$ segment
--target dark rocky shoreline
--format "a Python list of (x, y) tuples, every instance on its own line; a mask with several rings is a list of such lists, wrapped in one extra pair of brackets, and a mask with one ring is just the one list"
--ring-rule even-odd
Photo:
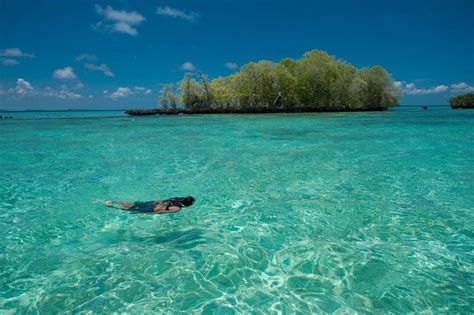
[(237, 109), (233, 110), (225, 109), (227, 110), (211, 109), (182, 109), (170, 110), (156, 109), (134, 110), (126, 110), (125, 114), (132, 116), (141, 116), (164, 115), (172, 115), (187, 114), (191, 115), (198, 114), (255, 114), (278, 113), (304, 113), (327, 112), (361, 112), (380, 111), (384, 111), (388, 109), (384, 108), (362, 109), (325, 109), (303, 108), (274, 108), (272, 109)]

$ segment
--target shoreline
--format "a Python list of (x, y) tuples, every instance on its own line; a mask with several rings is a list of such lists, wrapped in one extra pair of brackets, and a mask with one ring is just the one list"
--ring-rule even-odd
[(320, 113), (329, 112), (376, 112), (387, 111), (388, 108), (360, 109), (325, 109), (303, 108), (277, 108), (273, 109), (238, 109), (234, 110), (204, 109), (196, 109), (190, 110), (186, 109), (166, 110), (161, 109), (125, 110), (124, 113), (130, 116), (142, 116), (165, 115), (175, 115), (186, 114), (190, 115), (215, 114), (259, 114), (282, 113), (315, 113), (322, 112)]

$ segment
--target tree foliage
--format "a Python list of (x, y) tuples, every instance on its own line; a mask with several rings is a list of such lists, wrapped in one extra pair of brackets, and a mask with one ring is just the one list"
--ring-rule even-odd
[(176, 84), (168, 84), (164, 85), (158, 98), (158, 105), (164, 109), (173, 109), (173, 110), (177, 108), (178, 101), (178, 94), (174, 91), (176, 90), (175, 85)]
[(449, 99), (449, 103), (450, 105), (453, 109), (466, 108), (470, 108), (470, 109), (474, 108), (474, 94), (472, 93), (467, 93), (469, 94), (460, 95)]
[(226, 77), (220, 77), (211, 81), (202, 73), (193, 74), (188, 73), (179, 84), (179, 98), (185, 109), (193, 109), (197, 108), (227, 110), (260, 110), (296, 108), (325, 111), (354, 110), (380, 110), (398, 104), (401, 92), (390, 75), (384, 68), (377, 66), (357, 70), (355, 67), (322, 51), (314, 50), (305, 53), (302, 58), (295, 60), (287, 58), (282, 60), (278, 63), (267, 61), (246, 64), (236, 73)]

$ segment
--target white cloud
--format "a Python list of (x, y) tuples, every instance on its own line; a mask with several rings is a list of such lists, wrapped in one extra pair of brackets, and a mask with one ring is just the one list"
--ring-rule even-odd
[(403, 93), (410, 95), (420, 95), (437, 94), (442, 93), (447, 91), (449, 87), (445, 85), (439, 85), (435, 87), (429, 88), (417, 88), (415, 84), (413, 83), (409, 83), (408, 85), (407, 83), (403, 89)]
[(148, 95), (152, 94), (152, 93), (151, 89), (146, 89), (145, 87), (139, 86), (135, 86), (134, 89), (137, 93), (142, 93), (142, 95)]
[(17, 97), (30, 96), (36, 94), (35, 90), (31, 84), (31, 83), (21, 78), (17, 78), (16, 84), (15, 88), (11, 88), (7, 90), (5, 94), (7, 94), (14, 97), (19, 96)]
[(432, 87), (426, 88), (418, 88), (415, 83), (407, 83), (399, 81), (395, 81), (395, 86), (400, 87), (403, 93), (407, 95), (413, 95), (417, 96), (421, 95), (442, 94), (440, 93), (450, 92), (453, 94), (458, 94), (465, 93), (474, 92), (474, 87), (464, 82), (462, 82), (455, 84), (448, 85), (444, 84)]
[(93, 61), (97, 60), (97, 57), (94, 55), (86, 53), (80, 53), (76, 58), (77, 61), (82, 61), (84, 60), (89, 61)]
[(19, 57), (23, 57), (34, 58), (34, 54), (26, 53), (22, 52), (19, 48), (7, 48), (5, 49), (0, 51), (0, 57), (14, 57), (18, 58)]
[(119, 87), (116, 91), (110, 94), (110, 98), (115, 99), (121, 98), (125, 98), (130, 96), (133, 95), (133, 91), (129, 88), (127, 87)]
[(169, 16), (174, 18), (178, 18), (192, 22), (196, 20), (199, 16), (199, 14), (194, 12), (187, 12), (177, 9), (166, 6), (164, 7), (158, 7), (156, 11), (156, 14), (165, 16)]
[(234, 70), (238, 68), (238, 65), (236, 63), (232, 62), (227, 62), (226, 64), (225, 62), (225, 67), (231, 70)]
[(63, 99), (77, 99), (82, 97), (80, 94), (70, 91), (66, 85), (61, 85), (60, 89), (56, 90), (50, 87), (46, 87), (42, 95), (48, 97), (55, 97)]
[(8, 58), (1, 58), (1, 61), (3, 65), (7, 66), (11, 66), (19, 64), (19, 62), (17, 60)]
[(86, 68), (93, 71), (99, 71), (103, 72), (104, 75), (107, 76), (113, 77), (114, 75), (111, 71), (109, 67), (105, 64), (98, 65), (86, 63), (84, 66)]
[(135, 28), (128, 24), (123, 22), (117, 22), (114, 26), (114, 28), (113, 29), (118, 32), (126, 33), (130, 35), (134, 36), (138, 34), (138, 32)]
[(22, 52), (19, 48), (7, 48), (0, 51), (0, 57), (6, 57), (4, 58), (0, 58), (2, 65), (6, 66), (10, 66), (17, 65), (20, 63), (17, 59), (12, 59), (15, 58), (23, 58), (21, 57), (34, 58), (34, 54), (26, 53)]
[(22, 96), (30, 95), (33, 91), (34, 89), (32, 85), (27, 81), (21, 78), (18, 78), (17, 80), (17, 84), (14, 90), (10, 89), (10, 92), (14, 92), (19, 95)]
[(57, 79), (65, 79), (67, 80), (72, 79), (76, 79), (77, 77), (72, 67), (68, 66), (62, 69), (58, 69), (54, 71), (53, 76)]
[(190, 71), (195, 71), (196, 69), (196, 68), (192, 63), (188, 61), (188, 62), (183, 63), (180, 67), (181, 70)]
[(449, 85), (451, 86), (450, 87), (454, 93), (461, 93), (474, 92), (474, 86), (471, 86), (467, 84), (464, 82), (459, 82), (461, 83)]
[(139, 86), (135, 86), (134, 89), (134, 95), (140, 96), (144, 96), (152, 94), (152, 93), (151, 89), (146, 89), (145, 87)]
[(134, 36), (138, 34), (136, 27), (142, 23), (145, 19), (142, 15), (135, 11), (114, 10), (111, 6), (107, 6), (104, 10), (99, 4), (95, 6), (97, 14), (103, 17), (107, 21), (111, 23), (98, 22), (94, 27), (95, 29), (99, 29), (103, 28), (115, 32), (125, 33)]
[(65, 99), (75, 99), (83, 97), (79, 94), (69, 91), (60, 90), (57, 96), (57, 97)]
[(146, 96), (152, 94), (151, 90), (141, 86), (135, 86), (133, 89), (128, 87), (119, 87), (116, 91), (109, 94), (109, 90), (104, 90), (103, 93), (105, 96), (113, 99), (124, 98), (132, 96)]
[(104, 9), (98, 5), (96, 5), (96, 10), (99, 15), (103, 15), (107, 20), (127, 23), (128, 24), (135, 25), (139, 24), (146, 19), (141, 15), (135, 11), (128, 12), (124, 10), (114, 10), (111, 6), (107, 6), (104, 11)]
[(26, 96), (45, 97), (55, 97), (63, 99), (77, 99), (82, 97), (80, 94), (70, 91), (66, 85), (61, 85), (59, 89), (54, 89), (48, 86), (43, 89), (35, 89), (31, 83), (21, 78), (18, 78), (16, 84), (15, 88), (10, 88), (3, 94), (7, 94), (12, 97), (22, 97)]

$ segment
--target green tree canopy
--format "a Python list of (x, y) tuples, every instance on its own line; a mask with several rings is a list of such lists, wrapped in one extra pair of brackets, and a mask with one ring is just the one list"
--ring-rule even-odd
[(380, 66), (359, 69), (322, 51), (314, 50), (305, 53), (302, 58), (295, 60), (286, 58), (277, 63), (269, 61), (263, 61), (247, 64), (241, 67), (240, 71), (227, 77), (220, 77), (209, 81), (206, 75), (201, 73), (187, 74), (179, 84), (179, 98), (184, 107), (188, 109), (202, 108), (210, 110), (214, 109), (225, 110), (266, 110), (278, 108), (283, 109), (299, 108), (309, 110), (324, 111), (363, 110), (382, 110), (394, 105), (398, 104), (401, 92), (388, 72)]
[(449, 99), (449, 102), (450, 106), (454, 109), (465, 108), (465, 109), (469, 108), (470, 109), (474, 108), (474, 94), (472, 93), (467, 93), (469, 94), (460, 95)]

